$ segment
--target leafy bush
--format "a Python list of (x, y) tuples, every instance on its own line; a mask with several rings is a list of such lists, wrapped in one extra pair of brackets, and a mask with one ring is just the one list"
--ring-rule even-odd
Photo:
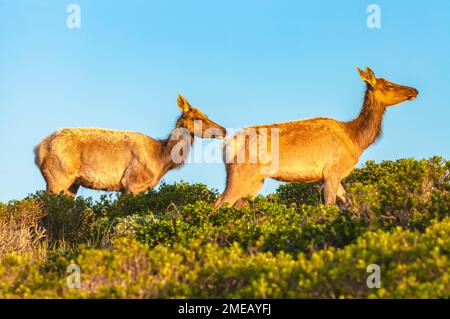
[(217, 190), (209, 190), (205, 184), (197, 184), (191, 185), (184, 182), (172, 184), (161, 183), (157, 190), (149, 190), (148, 192), (140, 194), (136, 196), (126, 195), (119, 195), (116, 201), (103, 195), (101, 201), (97, 204), (97, 209), (102, 209), (107, 211), (111, 215), (120, 217), (132, 214), (144, 214), (151, 212), (164, 214), (168, 212), (176, 212), (179, 207), (199, 201), (204, 201), (208, 203), (213, 203), (218, 195)]
[[(396, 228), (392, 233), (381, 231), (364, 233), (355, 243), (340, 249), (330, 248), (316, 252), (309, 257), (301, 253), (295, 256), (282, 252), (276, 255), (269, 252), (260, 252), (257, 247), (249, 252), (236, 243), (222, 249), (216, 244), (202, 244), (194, 239), (189, 247), (177, 244), (173, 246), (158, 245), (153, 249), (132, 239), (118, 239), (113, 242), (113, 250), (85, 249), (75, 261), (82, 266), (82, 289), (69, 289), (51, 273), (52, 282), (42, 276), (41, 270), (37, 266), (27, 265), (14, 254), (8, 255), (0, 266), (1, 291), (8, 296), (28, 297), (35, 292), (40, 296), (43, 287), (51, 294), (57, 292), (60, 297), (85, 297), (108, 298), (114, 297), (153, 298), (183, 297), (196, 298), (347, 298), (450, 298), (450, 280), (448, 274), (450, 267), (450, 244), (446, 240), (450, 235), (450, 218), (440, 222), (434, 223), (423, 233)], [(378, 264), (382, 273), (381, 289), (369, 289), (366, 284), (367, 265)], [(6, 270), (12, 267), (19, 276), (11, 274)]]
[[(450, 161), (446, 161), (439, 157), (434, 157), (428, 160), (403, 159), (396, 161), (383, 161), (381, 165), (369, 160), (362, 169), (355, 169), (352, 173), (344, 182), (344, 187), (350, 194), (352, 204), (348, 209), (355, 217), (369, 224), (373, 224), (385, 228), (394, 228), (399, 225), (405, 228), (418, 229), (426, 227), (432, 220), (440, 219), (448, 215), (450, 208)], [(317, 194), (321, 188), (319, 183), (313, 184), (289, 184), (283, 185), (276, 191), (279, 202), (289, 205), (302, 205), (302, 201), (316, 204), (320, 203)]]
[(45, 215), (39, 203), (33, 200), (26, 200), (22, 201), (13, 201), (6, 205), (0, 203), (0, 258), (11, 252), (24, 253), (38, 251), (40, 242), (46, 235), (46, 229), (41, 226), (40, 221)]
[[(450, 198), (450, 162), (435, 157), (428, 160), (405, 159), (377, 164), (369, 161), (363, 168), (357, 169), (344, 181), (352, 203), (340, 209), (321, 205), (322, 183), (281, 185), (275, 194), (258, 197), (243, 209), (226, 207), (216, 210), (211, 206), (219, 193), (201, 184), (190, 185), (186, 183), (166, 184), (138, 196), (104, 196), (97, 202), (82, 198), (75, 199), (38, 192), (23, 200), (0, 205), (0, 297), (36, 297), (169, 298), (178, 297), (201, 298), (415, 298), (450, 298), (449, 270)], [(69, 289), (66, 284), (66, 266), (76, 262), (82, 269), (82, 289)], [(367, 289), (367, 267), (372, 263), (381, 267), (382, 285), (380, 289)]]
[(73, 199), (63, 195), (49, 195), (42, 191), (28, 197), (28, 200), (32, 200), (39, 203), (46, 213), (41, 222), (45, 227), (47, 231), (47, 236), (49, 241), (54, 242), (61, 240), (67, 241), (73, 243), (77, 243), (87, 241), (90, 232), (91, 225), (95, 222), (96, 218), (95, 214), (92, 209), (92, 200), (80, 198)]
[(216, 243), (222, 246), (228, 246), (234, 242), (238, 242), (245, 248), (255, 246), (258, 242), (263, 244), (262, 248), (266, 251), (276, 252), (281, 250), (291, 253), (316, 250), (330, 246), (341, 247), (351, 242), (363, 232), (364, 228), (352, 220), (350, 215), (345, 212), (340, 212), (336, 209), (322, 206), (317, 207), (305, 206), (296, 209), (262, 200), (251, 208), (238, 209), (232, 208), (222, 208), (216, 211), (208, 204), (200, 202), (183, 207), (179, 212), (179, 216), (157, 216), (149, 215), (144, 218), (134, 215), (129, 218), (122, 219), (116, 229), (127, 229), (118, 232), (122, 235), (127, 234), (152, 247), (159, 244), (166, 244), (171, 245), (177, 243), (189, 246), (191, 238), (196, 238), (205, 243)]

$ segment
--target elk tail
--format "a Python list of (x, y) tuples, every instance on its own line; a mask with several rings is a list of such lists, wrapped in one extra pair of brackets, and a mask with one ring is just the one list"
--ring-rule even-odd
[(48, 138), (46, 139), (44, 139), (40, 144), (36, 145), (34, 149), (35, 159), (35, 164), (40, 170), (44, 161), (47, 156), (48, 150), (48, 145), (49, 141)]

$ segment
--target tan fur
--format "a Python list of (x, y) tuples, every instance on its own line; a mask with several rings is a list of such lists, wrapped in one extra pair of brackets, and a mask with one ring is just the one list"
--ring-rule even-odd
[[(47, 191), (51, 193), (63, 193), (74, 196), (80, 186), (93, 189), (123, 192), (129, 194), (138, 194), (154, 187), (168, 171), (183, 165), (172, 161), (171, 152), (176, 142), (170, 139), (164, 140), (156, 140), (143, 134), (129, 131), (118, 131), (94, 128), (67, 128), (59, 130), (43, 140), (35, 149), (36, 159), (35, 161), (47, 183)], [(187, 101), (180, 95), (178, 99), (178, 105), (183, 112), (177, 122), (176, 128), (185, 128), (189, 130), (192, 144), (194, 134), (203, 137), (206, 129), (215, 129), (217, 138), (223, 138), (226, 133), (225, 129), (207, 118), (200, 110), (191, 107)], [(194, 121), (201, 121), (203, 132), (194, 132)]]
[[(311, 182), (323, 180), (325, 187), (325, 204), (335, 204), (336, 197), (345, 202), (349, 201), (340, 181), (351, 173), (364, 150), (370, 146), (378, 137), (381, 132), (382, 117), (387, 107), (416, 97), (418, 93), (416, 89), (395, 84), (383, 79), (377, 79), (369, 67), (365, 72), (358, 69), (362, 79), (368, 84), (364, 103), (360, 115), (353, 121), (343, 122), (328, 118), (318, 118), (292, 122), (256, 126), (244, 129), (240, 134), (246, 134), (246, 130), (258, 130), (262, 128), (274, 128), (279, 129), (279, 162), (278, 169), (273, 172), (264, 173), (261, 163), (239, 163), (235, 160), (226, 164), (227, 176), (227, 183), (225, 191), (214, 206), (219, 207), (225, 203), (240, 206), (243, 198), (256, 196), (267, 177), (286, 182)], [(238, 140), (235, 136), (226, 142), (232, 144), (230, 148), (236, 150), (248, 149), (250, 141)], [(270, 134), (268, 134), (269, 142), (270, 146)]]

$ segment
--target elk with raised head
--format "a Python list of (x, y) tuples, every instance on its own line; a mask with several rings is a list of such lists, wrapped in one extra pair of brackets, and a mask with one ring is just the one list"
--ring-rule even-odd
[[(239, 139), (235, 136), (228, 139), (226, 151), (234, 150), (232, 157), (225, 154), (227, 175), (226, 188), (223, 194), (216, 202), (215, 207), (219, 207), (225, 203), (232, 205), (241, 206), (245, 197), (254, 197), (259, 191), (267, 177), (286, 182), (311, 182), (323, 180), (324, 184), (325, 201), (326, 205), (334, 205), (337, 198), (347, 203), (348, 197), (340, 181), (349, 175), (356, 165), (361, 155), (380, 135), (382, 128), (382, 119), (387, 107), (409, 100), (415, 99), (419, 92), (414, 88), (395, 84), (382, 78), (376, 78), (372, 70), (368, 68), (364, 71), (358, 68), (361, 78), (367, 85), (364, 102), (359, 116), (351, 121), (343, 122), (328, 118), (317, 118), (291, 122), (256, 126), (244, 129), (241, 134), (245, 134), (249, 130), (258, 132), (262, 129), (274, 129), (278, 130), (278, 154), (270, 154), (269, 157), (278, 156), (277, 169), (266, 173), (262, 168), (261, 163), (240, 162), (236, 160), (236, 152), (248, 152), (249, 144), (246, 139)], [(267, 139), (273, 139), (272, 135), (267, 135)], [(268, 140), (266, 144), (273, 145)], [(271, 149), (272, 153), (276, 151)]]
[(35, 161), (41, 172), (47, 184), (47, 192), (58, 194), (62, 192), (71, 196), (75, 196), (80, 186), (92, 189), (122, 192), (128, 194), (137, 194), (151, 189), (157, 185), (161, 179), (168, 171), (182, 166), (189, 152), (195, 136), (206, 138), (224, 138), (227, 132), (223, 127), (212, 121), (198, 109), (191, 106), (183, 96), (179, 95), (177, 103), (182, 112), (176, 123), (176, 127), (166, 140), (156, 140), (141, 133), (93, 128), (65, 128), (57, 131), (42, 141), (35, 149)]

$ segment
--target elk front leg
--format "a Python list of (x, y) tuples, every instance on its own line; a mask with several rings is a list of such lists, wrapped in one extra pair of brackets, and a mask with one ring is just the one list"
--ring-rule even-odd
[(159, 181), (155, 177), (153, 173), (146, 169), (144, 165), (138, 163), (130, 166), (126, 171), (121, 181), (121, 187), (125, 194), (137, 195), (150, 189), (154, 188)]
[(336, 203), (336, 199), (340, 182), (337, 178), (330, 177), (325, 179), (324, 182), (325, 200), (325, 204), (328, 206), (337, 204)]

